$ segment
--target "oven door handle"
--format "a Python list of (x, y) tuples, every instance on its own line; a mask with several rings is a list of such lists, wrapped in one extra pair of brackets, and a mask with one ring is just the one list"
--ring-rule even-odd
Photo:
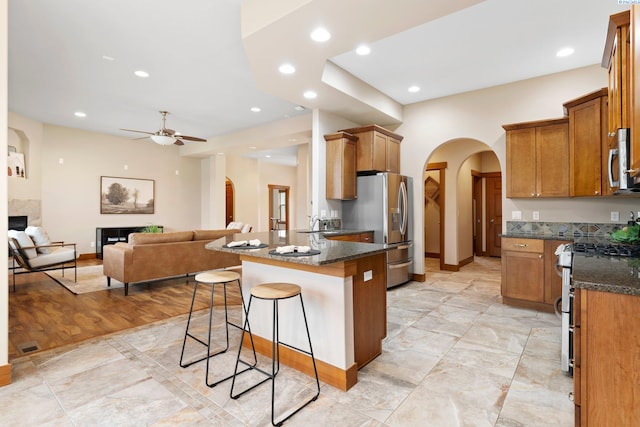
[(388, 269), (395, 269), (404, 268), (413, 264), (413, 260), (411, 260), (411, 261), (403, 263), (393, 264), (388, 264)]

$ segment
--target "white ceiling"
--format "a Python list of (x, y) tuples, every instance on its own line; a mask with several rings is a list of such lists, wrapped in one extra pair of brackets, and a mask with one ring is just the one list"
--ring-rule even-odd
[[(209, 139), (200, 155), (215, 153), (219, 148), (210, 142), (247, 129), (309, 114), (311, 108), (327, 109), (360, 122), (375, 121), (382, 125), (401, 122), (402, 105), (600, 63), (610, 14), (629, 8), (611, 0), (365, 0), (246, 0), (241, 17), (242, 0), (92, 0), (9, 0), (9, 110), (42, 122), (133, 138), (139, 136), (118, 130), (122, 128), (156, 131), (162, 122), (157, 110), (169, 110), (167, 126), (184, 134)], [(313, 25), (324, 24), (334, 35), (323, 47), (312, 46), (307, 34)], [(288, 81), (276, 72), (277, 65), (286, 60), (295, 63), (299, 71)], [(352, 51), (362, 41), (371, 45), (372, 54), (362, 57)], [(566, 58), (555, 58), (555, 51), (566, 46), (575, 47), (575, 54)], [(303, 99), (301, 88), (313, 88), (320, 95), (313, 101)], [(367, 97), (398, 108), (382, 112)], [(132, 72), (142, 69), (151, 75), (147, 79), (136, 77)], [(355, 82), (362, 97), (343, 94), (353, 88)], [(283, 146), (309, 141), (298, 137), (294, 142), (273, 144)], [(408, 93), (409, 85), (421, 86), (420, 93)], [(85, 111), (87, 118), (75, 118), (74, 111)], [(338, 91), (337, 80), (350, 82)], [(266, 147), (260, 146), (253, 156), (260, 156)], [(250, 112), (251, 107), (262, 108), (258, 113)], [(331, 80), (329, 70), (340, 78)], [(294, 108), (300, 105), (307, 107), (301, 112)], [(252, 146), (260, 141), (243, 141)]]

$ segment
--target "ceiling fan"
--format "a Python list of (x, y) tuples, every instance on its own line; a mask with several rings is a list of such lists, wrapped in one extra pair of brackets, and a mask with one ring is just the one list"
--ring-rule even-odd
[(206, 142), (206, 139), (191, 136), (183, 135), (171, 129), (166, 128), (166, 117), (169, 112), (167, 111), (159, 111), (162, 116), (162, 128), (155, 132), (151, 132), (128, 129), (122, 129), (120, 130), (127, 131), (148, 134), (150, 139), (151, 139), (156, 143), (160, 145), (171, 145), (173, 144), (181, 146), (185, 144), (183, 140), (201, 142)]

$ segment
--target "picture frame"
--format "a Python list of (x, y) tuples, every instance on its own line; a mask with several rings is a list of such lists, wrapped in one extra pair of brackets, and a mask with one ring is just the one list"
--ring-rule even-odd
[(150, 179), (130, 178), (105, 176), (101, 176), (100, 181), (100, 214), (154, 214), (155, 208), (155, 181)]

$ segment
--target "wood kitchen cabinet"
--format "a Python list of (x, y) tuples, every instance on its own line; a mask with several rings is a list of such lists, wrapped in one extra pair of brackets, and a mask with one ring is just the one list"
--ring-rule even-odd
[(608, 89), (604, 88), (563, 104), (565, 111), (569, 118), (570, 197), (612, 195), (614, 191), (609, 184), (608, 177), (608, 158), (609, 154), (608, 123)]
[(556, 273), (555, 266), (557, 257), (554, 252), (558, 246), (567, 241), (502, 237), (502, 275), (501, 294), (505, 303), (530, 307), (546, 311), (553, 311), (556, 299), (561, 296), (561, 277)]
[(640, 419), (640, 331), (638, 327), (638, 307), (640, 307), (640, 296), (622, 294), (584, 289), (576, 289), (574, 308), (574, 402), (576, 406), (575, 426), (637, 426)]
[[(382, 340), (386, 337), (387, 323), (386, 312), (387, 308), (386, 295), (386, 261), (385, 254), (379, 254), (367, 258), (359, 259), (357, 265), (357, 271), (353, 278), (354, 338), (354, 353), (355, 361), (359, 370), (382, 353)], [(364, 281), (366, 271), (372, 271), (371, 279)]]
[(358, 242), (369, 243), (373, 243), (374, 237), (374, 232), (363, 232), (365, 233), (348, 234), (328, 235), (324, 235), (325, 239), (334, 240), (345, 241)]
[(569, 132), (568, 117), (562, 118), (514, 124), (502, 125), (506, 132), (506, 173), (507, 197), (512, 198), (558, 197), (569, 197)]
[(325, 135), (326, 145), (326, 198), (330, 199), (351, 200), (356, 198), (356, 145), (358, 138), (355, 136), (345, 132), (338, 132), (333, 134)]
[(602, 62), (602, 66), (608, 70), (608, 96), (609, 100), (608, 109), (608, 132), (613, 139), (618, 128), (629, 127), (630, 123), (630, 40), (630, 11), (624, 11), (610, 16), (608, 30)]
[(400, 173), (400, 144), (403, 137), (392, 132), (377, 125), (371, 125), (362, 127), (346, 129), (341, 131), (354, 135), (358, 138), (356, 154), (357, 154), (356, 165), (357, 172), (385, 172)]

